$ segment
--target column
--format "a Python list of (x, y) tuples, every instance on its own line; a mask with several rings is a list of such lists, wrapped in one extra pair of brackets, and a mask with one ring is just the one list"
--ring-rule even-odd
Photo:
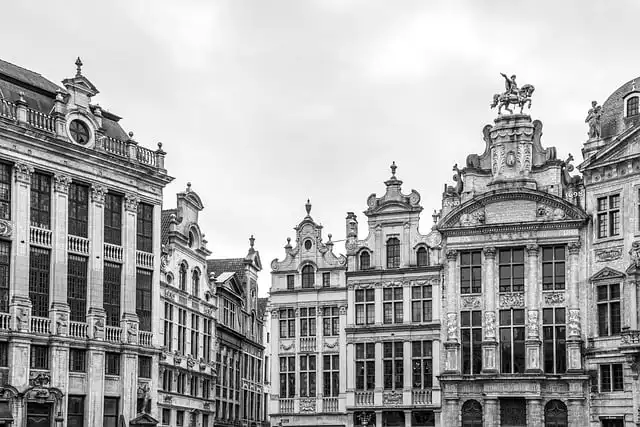
[(484, 272), (483, 285), (485, 310), (484, 315), (484, 340), (482, 344), (483, 354), (483, 362), (482, 367), (484, 373), (497, 373), (497, 350), (498, 344), (496, 334), (496, 298), (495, 275), (495, 265), (496, 247), (485, 247), (483, 251), (484, 255), (484, 261), (483, 266)]
[(68, 255), (67, 251), (68, 229), (68, 190), (71, 179), (65, 175), (55, 175), (53, 179), (52, 210), (51, 226), (52, 236), (52, 251), (51, 255), (52, 263), (52, 283), (50, 319), (51, 319), (53, 332), (64, 337), (68, 334), (69, 308), (67, 297), (67, 263)]
[(417, 265), (416, 259), (411, 246), (410, 231), (411, 226), (409, 222), (405, 222), (403, 226), (403, 232), (401, 240), (401, 263), (400, 265), (403, 269), (412, 265)]
[(412, 292), (411, 281), (403, 281), (403, 317), (404, 315), (403, 322), (405, 324), (411, 324), (412, 320), (412, 312), (411, 308), (412, 298), (411, 292)]
[(544, 427), (544, 415), (542, 409), (542, 403), (540, 397), (533, 397), (531, 398), (527, 398), (527, 406), (526, 411), (527, 427)]
[(412, 411), (410, 410), (404, 410), (404, 426), (407, 427), (413, 426), (412, 425)]
[[(376, 326), (381, 326), (383, 323), (383, 292), (382, 285), (379, 283), (375, 285), (374, 292), (374, 296), (375, 304), (374, 309), (375, 313), (375, 317), (374, 321)], [(366, 317), (366, 312), (365, 315)]]
[(383, 249), (385, 248), (383, 240), (382, 231), (382, 226), (379, 224), (374, 227), (375, 239), (375, 248), (379, 249), (373, 252), (373, 257), (371, 260), (372, 264), (371, 267), (379, 269), (387, 266), (383, 264), (384, 259), (383, 256), (383, 252), (387, 252)]
[(355, 325), (355, 290), (353, 284), (347, 284), (347, 304), (348, 308), (347, 313), (347, 325)]
[(580, 372), (582, 369), (581, 356), (581, 346), (582, 342), (581, 335), (581, 328), (579, 302), (579, 292), (578, 287), (580, 264), (579, 266), (580, 241), (576, 241), (568, 243), (569, 263), (569, 275), (567, 284), (568, 294), (567, 300), (568, 310), (567, 323), (568, 321), (567, 356), (567, 372)]
[(627, 296), (628, 304), (622, 304), (627, 306), (624, 309), (627, 314), (628, 318), (627, 324), (630, 330), (638, 330), (638, 300), (637, 283), (635, 275), (631, 274), (627, 279), (625, 283), (625, 287), (627, 290), (625, 294), (629, 295)]
[(85, 413), (89, 415), (87, 425), (97, 426), (103, 424), (104, 390), (105, 354), (104, 349), (94, 344), (90, 344), (87, 353), (87, 385), (90, 391), (87, 393)]
[[(354, 345), (351, 341), (346, 344), (346, 360), (342, 358), (342, 349), (341, 352), (341, 356), (340, 365), (341, 369), (340, 378), (340, 392), (346, 392), (346, 398), (345, 405), (352, 407), (355, 405), (355, 397), (354, 393), (355, 387), (355, 358)], [(342, 385), (346, 382), (346, 387)]]
[(443, 409), (443, 425), (449, 427), (459, 426), (459, 419), (458, 398), (448, 398), (444, 400)]
[[(403, 385), (404, 383), (403, 391), (403, 405), (413, 405), (412, 398), (412, 342), (409, 340), (403, 342)], [(411, 414), (409, 410), (409, 418)], [(408, 424), (404, 424), (409, 426), (412, 424)]]
[(488, 427), (492, 427), (500, 425), (500, 420), (498, 410), (498, 398), (493, 396), (488, 396), (484, 398), (483, 417), (483, 422), (484, 426)]
[(376, 427), (383, 427), (383, 411), (381, 410), (376, 410), (375, 413)]
[(587, 415), (585, 412), (585, 403), (584, 398), (568, 398), (568, 426), (584, 426), (588, 425), (587, 420)]
[(91, 255), (89, 261), (89, 267), (87, 301), (88, 310), (87, 321), (89, 334), (93, 339), (104, 340), (103, 331), (106, 324), (106, 319), (103, 294), (104, 290), (104, 205), (106, 188), (100, 185), (92, 185), (91, 190), (91, 203), (89, 208), (91, 228), (89, 228), (91, 235)]
[(383, 343), (379, 341), (375, 343), (375, 355), (376, 359), (375, 368), (375, 377), (374, 400), (374, 405), (378, 406), (382, 405), (382, 396), (384, 388), (383, 363), (377, 363), (382, 360), (383, 356)]
[(69, 347), (68, 343), (57, 339), (53, 339), (50, 346), (50, 365), (51, 387), (55, 387), (61, 390), (63, 394), (62, 401), (60, 405), (63, 415), (67, 410), (67, 401), (69, 389)]
[(541, 373), (541, 348), (540, 331), (540, 305), (541, 291), (538, 276), (539, 262), (538, 264), (539, 246), (531, 244), (526, 246), (527, 260), (527, 274), (525, 284), (525, 288), (527, 312), (527, 337), (525, 342), (526, 352), (526, 373)]
[[(353, 381), (354, 370), (353, 367), (354, 360), (353, 349), (353, 344), (346, 345), (346, 334), (345, 330), (347, 322), (347, 315), (348, 311), (346, 306), (340, 306), (339, 310), (340, 316), (339, 341), (339, 367), (340, 371), (339, 388), (339, 394), (344, 396), (347, 389), (349, 389), (349, 384), (351, 384), (351, 390), (354, 390)], [(339, 411), (345, 411), (345, 403), (344, 399), (339, 399)], [(349, 394), (353, 396), (353, 392)]]
[(455, 250), (448, 250), (446, 254), (447, 260), (447, 341), (444, 343), (446, 355), (445, 371), (454, 372), (459, 371), (459, 359), (458, 355), (459, 351), (458, 332), (457, 305), (457, 264), (458, 252)]

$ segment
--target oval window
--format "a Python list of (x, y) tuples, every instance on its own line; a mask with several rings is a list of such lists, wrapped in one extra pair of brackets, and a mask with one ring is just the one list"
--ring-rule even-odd
[(310, 250), (312, 247), (312, 242), (311, 240), (307, 240), (304, 242), (304, 246), (306, 250)]
[(90, 141), (90, 137), (89, 130), (85, 123), (80, 120), (76, 119), (71, 121), (69, 128), (69, 130), (71, 137), (76, 143), (81, 144), (86, 144)]

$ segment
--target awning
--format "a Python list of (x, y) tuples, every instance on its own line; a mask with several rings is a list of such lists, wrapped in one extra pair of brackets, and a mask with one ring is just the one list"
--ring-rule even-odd
[(0, 401), (0, 422), (6, 422), (8, 421), (12, 422), (14, 421), (9, 403), (8, 401)]

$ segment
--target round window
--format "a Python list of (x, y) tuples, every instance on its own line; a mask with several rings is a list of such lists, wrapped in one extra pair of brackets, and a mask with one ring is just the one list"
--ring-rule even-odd
[(172, 284), (174, 278), (172, 273), (167, 273), (166, 278), (166, 280), (168, 284)]
[(70, 135), (75, 142), (79, 144), (87, 144), (90, 140), (90, 136), (88, 126), (80, 120), (76, 119), (71, 121), (69, 128)]
[(312, 246), (312, 242), (311, 240), (307, 240), (304, 242), (304, 246), (306, 250), (310, 250)]

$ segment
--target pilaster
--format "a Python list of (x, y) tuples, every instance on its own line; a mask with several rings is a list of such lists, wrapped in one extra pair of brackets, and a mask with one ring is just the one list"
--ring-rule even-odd
[(136, 313), (136, 261), (137, 239), (136, 233), (137, 225), (137, 210), (139, 201), (137, 197), (129, 194), (125, 196), (125, 205), (123, 223), (124, 234), (123, 237), (123, 260), (124, 280), (121, 295), (122, 319), (122, 327), (126, 328), (132, 324), (136, 324), (136, 330), (138, 321)]
[(483, 425), (486, 427), (494, 427), (500, 425), (500, 419), (498, 411), (498, 401), (497, 397), (488, 396), (484, 398), (483, 417)]
[(96, 426), (103, 424), (104, 390), (105, 354), (104, 349), (90, 345), (87, 354), (87, 384), (90, 392), (87, 393), (87, 397), (85, 413), (89, 415), (87, 425)]
[[(403, 402), (411, 402), (412, 382), (412, 371), (411, 362), (412, 342), (408, 340), (403, 342), (403, 385), (404, 383), (403, 391)], [(410, 423), (408, 424), (405, 423), (405, 425), (411, 425)], [(434, 355), (438, 353), (433, 353), (432, 353)]]
[(375, 325), (383, 325), (383, 290), (380, 285), (376, 285), (374, 289), (374, 299), (375, 303), (374, 307), (375, 315), (375, 320), (374, 318)]
[[(67, 285), (68, 254), (67, 250), (68, 230), (68, 190), (71, 180), (69, 176), (63, 175), (55, 175), (53, 178), (52, 213), (51, 223), (52, 229), (52, 252), (51, 256), (52, 262), (52, 284), (50, 317), (53, 325), (64, 324), (68, 326), (69, 314), (69, 307), (67, 299)], [(68, 331), (68, 327), (64, 327), (57, 331), (61, 335), (67, 335)]]
[(495, 266), (496, 248), (491, 246), (483, 248), (484, 258), (484, 284), (483, 288), (484, 296), (484, 340), (482, 344), (483, 360), (482, 367), (484, 373), (497, 373), (497, 348), (498, 346), (496, 334), (496, 298), (495, 275)]
[(50, 347), (50, 362), (51, 386), (60, 389), (63, 394), (62, 408), (66, 413), (67, 407), (67, 400), (69, 388), (69, 343), (58, 340), (53, 340)]
[(526, 418), (528, 427), (544, 427), (544, 415), (542, 409), (542, 405), (541, 398), (536, 397), (532, 398), (527, 398)]
[(581, 333), (581, 322), (580, 309), (578, 304), (579, 298), (578, 282), (580, 265), (579, 264), (580, 242), (577, 241), (568, 243), (569, 261), (568, 296), (568, 314), (567, 318), (568, 324), (567, 353), (568, 358), (567, 363), (567, 372), (578, 372), (582, 371), (582, 361), (581, 348), (582, 344)]
[(526, 249), (527, 257), (527, 275), (525, 285), (525, 296), (527, 304), (527, 338), (525, 342), (526, 354), (526, 373), (538, 373), (542, 372), (541, 365), (540, 315), (540, 299), (541, 293), (540, 284), (538, 278), (538, 266), (539, 246), (535, 245), (527, 245)]
[[(383, 377), (383, 364), (376, 362), (375, 365), (375, 377), (374, 400), (374, 405), (378, 406), (382, 405), (382, 392), (384, 388)], [(381, 361), (383, 354), (383, 347), (382, 342), (377, 341), (379, 342), (375, 342), (375, 351), (376, 361)], [(376, 419), (380, 418), (376, 414)]]

